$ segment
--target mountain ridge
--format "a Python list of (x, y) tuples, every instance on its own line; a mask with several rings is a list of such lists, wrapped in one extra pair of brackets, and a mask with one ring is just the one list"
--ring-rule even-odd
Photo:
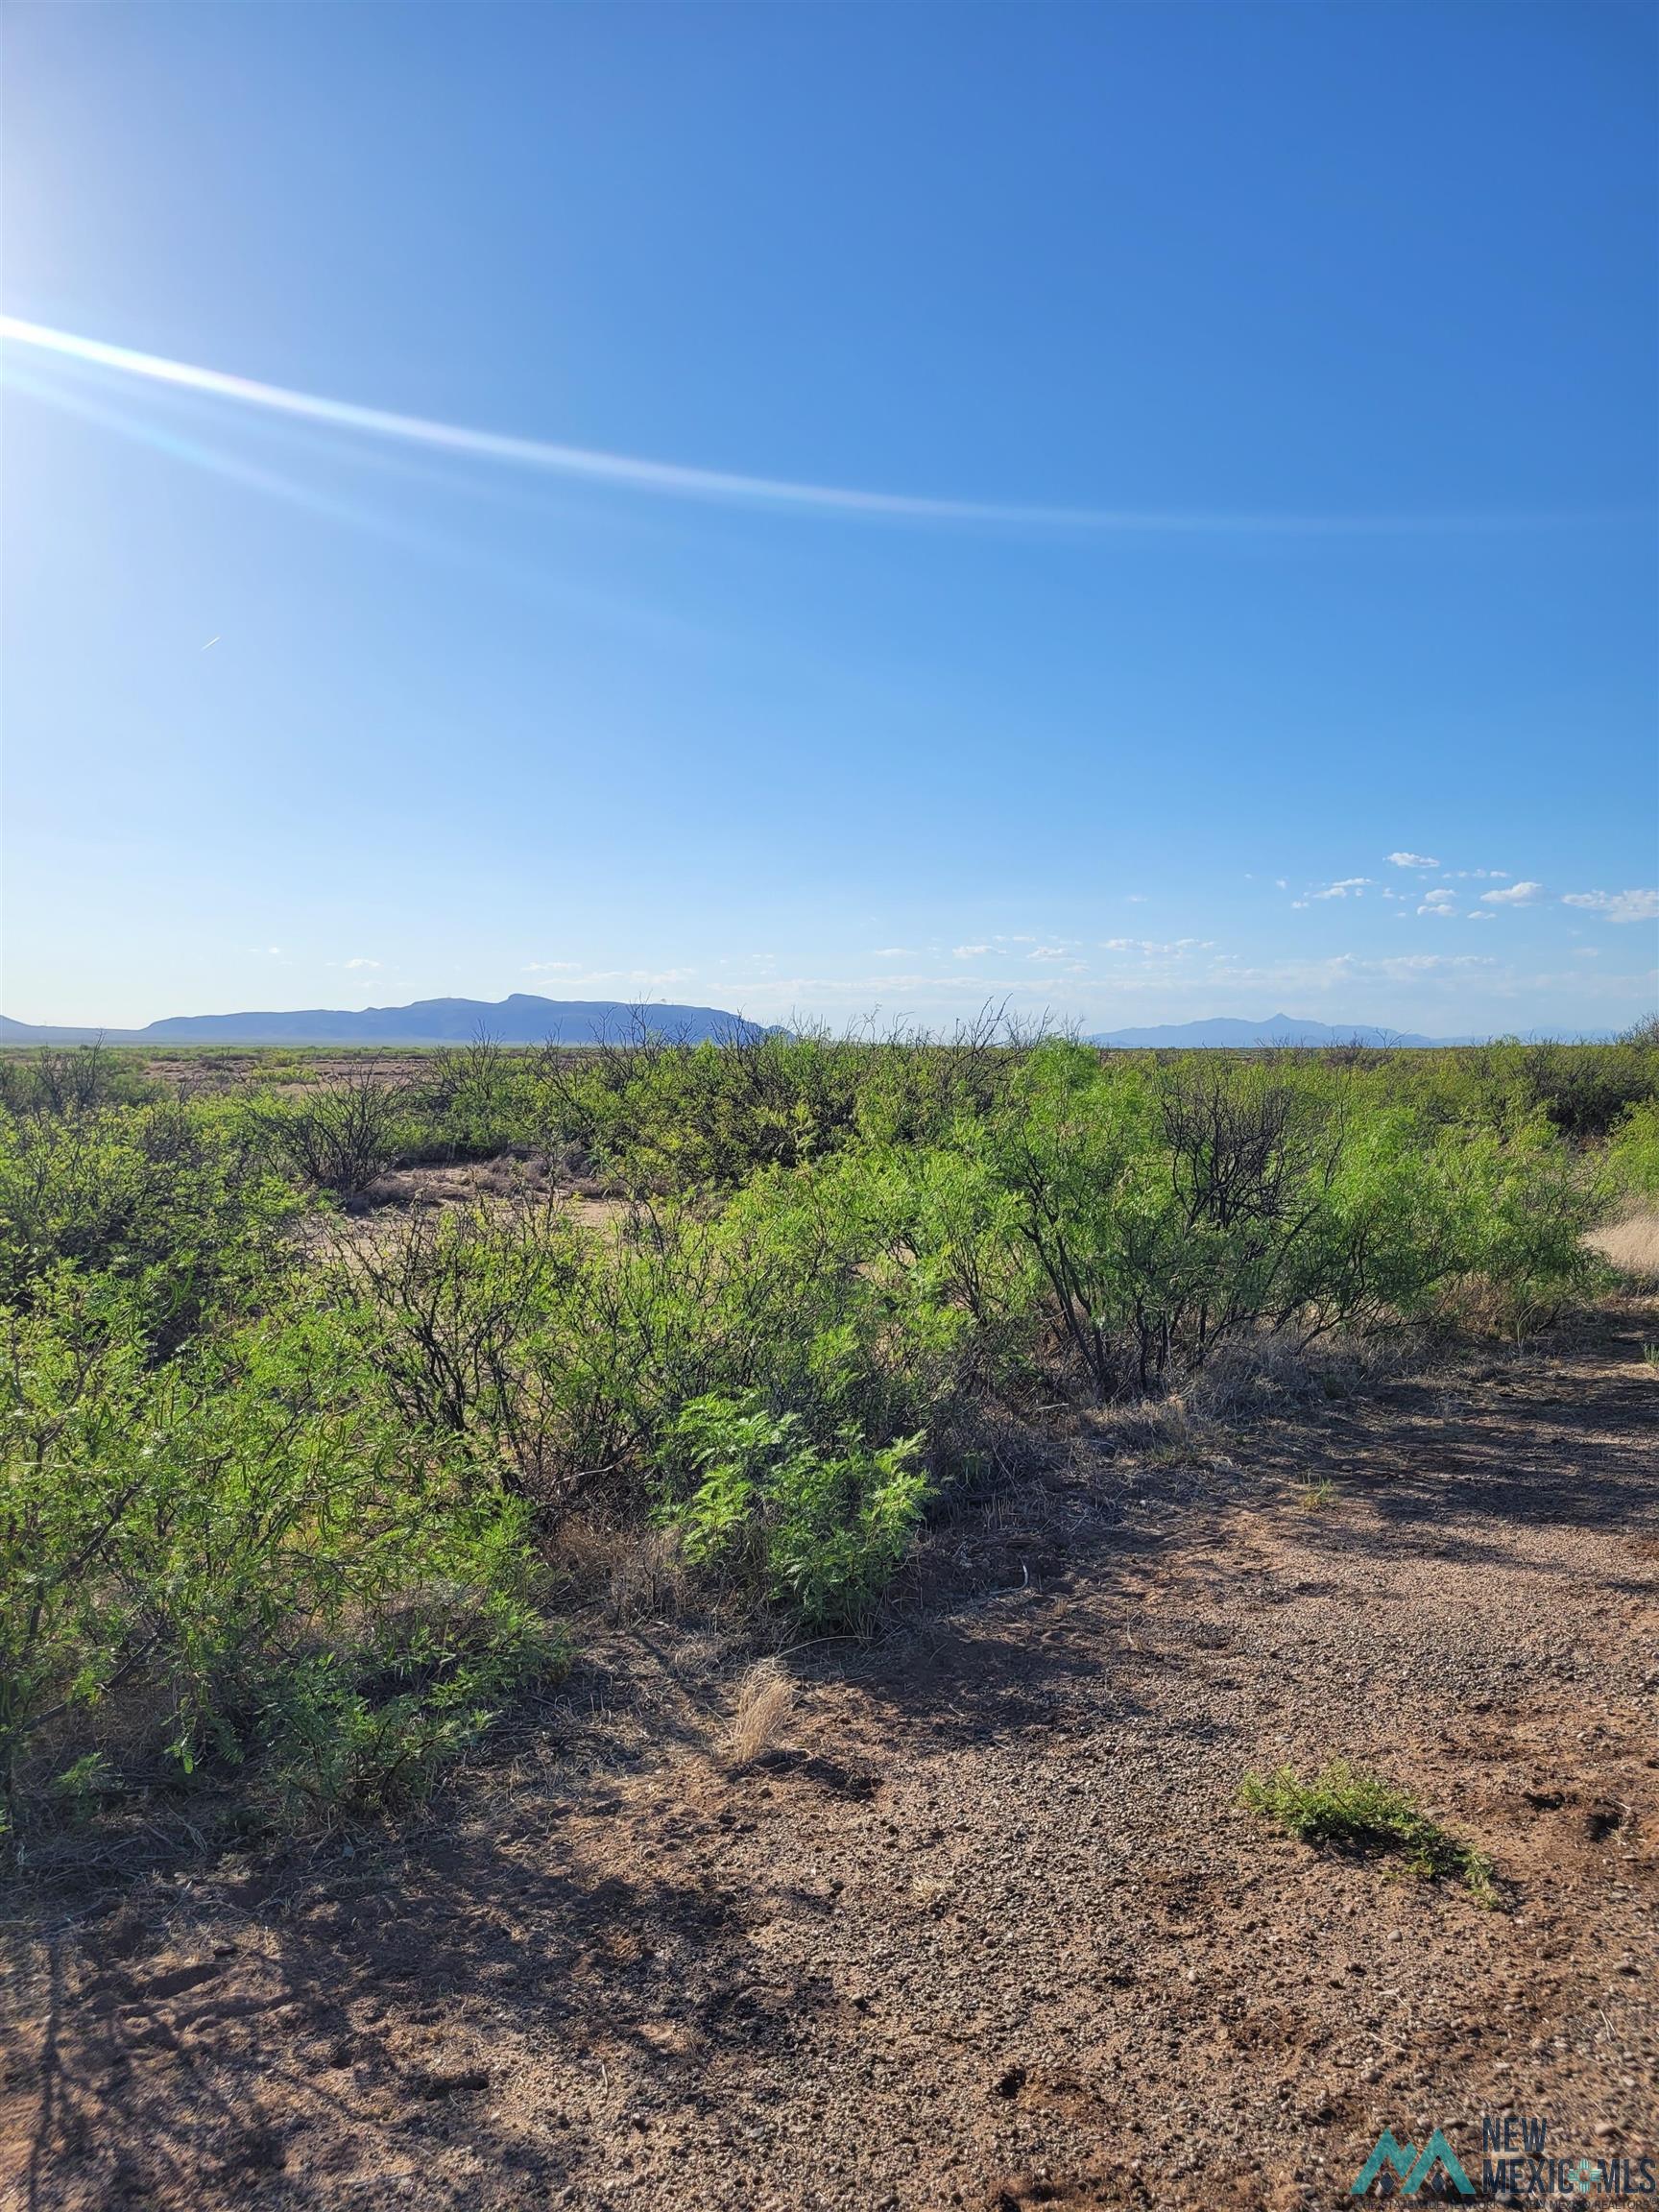
[(588, 1044), (630, 1031), (640, 1013), (655, 1034), (699, 1042), (733, 1034), (760, 1035), (762, 1026), (720, 1008), (668, 1003), (638, 1004), (617, 1000), (564, 1001), (515, 992), (497, 1002), (448, 997), (416, 1001), (403, 1006), (350, 1009), (317, 1008), (167, 1017), (136, 1029), (23, 1023), (0, 1015), (0, 1046), (105, 1042), (110, 1044), (435, 1045), (467, 1042), (483, 1033), (503, 1044)]
[(1334, 1025), (1280, 1013), (1259, 1022), (1224, 1017), (1098, 1033), (1088, 1038), (1091, 1044), (1122, 1048), (1249, 1048), (1274, 1045), (1330, 1046), (1357, 1044), (1391, 1047), (1425, 1047), (1485, 1042), (1484, 1037), (1466, 1036), (1436, 1038), (1367, 1024)]
[[(586, 1044), (630, 1032), (641, 1013), (654, 1034), (696, 1043), (733, 1036), (759, 1037), (768, 1027), (724, 1009), (690, 1004), (554, 999), (516, 992), (497, 1001), (441, 997), (394, 1007), (275, 1010), (167, 1017), (138, 1028), (22, 1022), (0, 1014), (0, 1047), (104, 1042), (112, 1045), (430, 1046), (469, 1042), (482, 1034), (504, 1045)], [(1279, 1046), (1421, 1048), (1484, 1043), (1489, 1033), (1437, 1037), (1360, 1023), (1341, 1025), (1278, 1013), (1262, 1022), (1224, 1017), (1093, 1033), (1086, 1043), (1123, 1049), (1249, 1049)], [(1614, 1033), (1589, 1031), (1579, 1041), (1604, 1041)]]

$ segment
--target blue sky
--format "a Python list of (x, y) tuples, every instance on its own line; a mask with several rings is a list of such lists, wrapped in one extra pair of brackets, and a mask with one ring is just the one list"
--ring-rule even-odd
[(995, 998), (1097, 1027), (1270, 1011), (1448, 1032), (1618, 1026), (1653, 1004), (1656, 901), (1656, 13), (1612, 3), (844, 8), (139, 5), (11, 8), (5, 26), (4, 308), (10, 317), (151, 355), (430, 422), (693, 469), (1021, 513), (875, 513), (575, 472), (309, 418), (16, 342), (4, 349), (4, 1010), (19, 1019), (135, 1022), (172, 1012), (531, 992), (716, 1002), (759, 1016), (951, 1018)]

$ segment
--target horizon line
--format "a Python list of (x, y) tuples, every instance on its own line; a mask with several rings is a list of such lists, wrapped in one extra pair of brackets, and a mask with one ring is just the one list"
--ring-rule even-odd
[[(59, 1043), (131, 1045), (142, 1043), (145, 1031), (177, 1022), (252, 1022), (317, 1015), (349, 1021), (413, 1013), (421, 1008), (457, 1004), (488, 1012), (506, 1008), (515, 999), (570, 1008), (624, 1008), (641, 1014), (659, 1010), (709, 1015), (758, 1031), (815, 1025), (810, 1015), (792, 1014), (788, 1021), (768, 1020), (733, 1008), (662, 998), (547, 998), (543, 994), (514, 992), (499, 999), (480, 999), (453, 994), (386, 1005), (238, 1008), (223, 1013), (169, 1014), (137, 1023), (47, 1021), (32, 1022), (0, 1013), (0, 1051)], [(1373, 1020), (1333, 1021), (1313, 1015), (1291, 1016), (1282, 1010), (1261, 1017), (1215, 1013), (1165, 1022), (1120, 1022), (1080, 1034), (1078, 1042), (1104, 1045), (1128, 1034), (1175, 1033), (1224, 1023), (1262, 1031), (1286, 1024), (1274, 1043), (1338, 1047), (1367, 1033), (1381, 1045), (1410, 1040), (1429, 1046), (1456, 1046), (1507, 1040), (1572, 1042), (1617, 1040), (1623, 1028), (1574, 1029), (1560, 1023), (1476, 1028), (1444, 1038)], [(340, 1037), (232, 1038), (210, 1040), (224, 1046), (349, 1046), (377, 1041)], [(460, 1040), (429, 1033), (379, 1039), (387, 1048), (453, 1045)], [(1083, 1018), (1055, 1023), (1049, 1034), (1059, 1039), (1078, 1031)], [(504, 1047), (535, 1043), (535, 1039), (495, 1039)], [(872, 1017), (848, 1018), (847, 1035)], [(36, 1033), (23, 1038), (8, 1038), (7, 1026)], [(932, 1038), (938, 1025), (922, 1022), (922, 1032)], [(917, 1018), (895, 1014), (895, 1022), (913, 1022)], [(184, 1045), (188, 1039), (155, 1040)]]

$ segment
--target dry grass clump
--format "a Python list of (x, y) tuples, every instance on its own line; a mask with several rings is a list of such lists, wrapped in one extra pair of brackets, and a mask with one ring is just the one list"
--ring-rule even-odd
[(1338, 1336), (1314, 1346), (1299, 1346), (1265, 1332), (1222, 1345), (1212, 1360), (1180, 1390), (1160, 1398), (1131, 1400), (1092, 1413), (1090, 1430), (1118, 1451), (1142, 1456), (1151, 1465), (1202, 1464), (1225, 1444), (1225, 1431), (1263, 1415), (1283, 1414), (1347, 1398), (1421, 1366), (1428, 1346), (1421, 1333), (1403, 1331), (1379, 1338)]
[(594, 1614), (615, 1628), (646, 1621), (676, 1622), (698, 1610), (679, 1544), (671, 1532), (640, 1525), (628, 1517), (625, 1503), (596, 1499), (564, 1516), (544, 1540), (543, 1558), (562, 1606)]
[(727, 1744), (728, 1762), (733, 1768), (744, 1768), (777, 1747), (796, 1705), (797, 1687), (776, 1658), (767, 1658), (749, 1668), (739, 1688)]
[(607, 1609), (613, 1621), (621, 1626), (641, 1620), (680, 1620), (689, 1608), (690, 1588), (685, 1565), (678, 1542), (671, 1532), (658, 1529), (640, 1530), (612, 1526), (612, 1563), (607, 1585)]
[(1659, 1283), (1659, 1214), (1639, 1214), (1591, 1232), (1586, 1241), (1618, 1270), (1646, 1283)]

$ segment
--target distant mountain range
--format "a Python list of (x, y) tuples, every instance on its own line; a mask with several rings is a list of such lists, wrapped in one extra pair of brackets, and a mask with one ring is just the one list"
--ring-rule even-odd
[[(418, 1001), (406, 1006), (179, 1016), (129, 1030), (30, 1024), (0, 1016), (0, 1046), (88, 1043), (159, 1045), (424, 1046), (466, 1043), (482, 1034), (505, 1045), (541, 1044), (584, 1045), (631, 1033), (638, 1008), (622, 1000), (563, 1001), (515, 993), (499, 1002), (449, 998)], [(1100, 1046), (1126, 1048), (1248, 1048), (1273, 1046), (1423, 1047), (1485, 1042), (1485, 1036), (1431, 1037), (1362, 1024), (1338, 1025), (1279, 1014), (1261, 1022), (1220, 1018), (1101, 1033), (1087, 1040)], [(641, 1010), (655, 1034), (694, 1042), (764, 1034), (763, 1027), (719, 1008), (656, 1003)], [(1614, 1032), (1589, 1032), (1581, 1041), (1605, 1041)]]
[(1310, 1019), (1292, 1018), (1281, 1013), (1259, 1022), (1228, 1017), (1122, 1030), (1094, 1036), (1089, 1041), (1097, 1045), (1126, 1048), (1245, 1048), (1275, 1046), (1330, 1046), (1356, 1044), (1375, 1046), (1412, 1047), (1485, 1042), (1483, 1037), (1434, 1038), (1367, 1025), (1331, 1025)]
[[(0, 1016), (0, 1046), (86, 1043), (100, 1038), (109, 1044), (172, 1045), (382, 1045), (423, 1046), (468, 1042), (481, 1034), (506, 1045), (553, 1043), (580, 1046), (631, 1033), (637, 1008), (623, 1001), (559, 1001), (523, 993), (493, 1002), (449, 998), (418, 1001), (406, 1006), (242, 1013), (172, 1017), (131, 1030), (28, 1024)], [(653, 1033), (694, 1042), (761, 1032), (758, 1026), (715, 1007), (654, 1003), (641, 1010)]]

